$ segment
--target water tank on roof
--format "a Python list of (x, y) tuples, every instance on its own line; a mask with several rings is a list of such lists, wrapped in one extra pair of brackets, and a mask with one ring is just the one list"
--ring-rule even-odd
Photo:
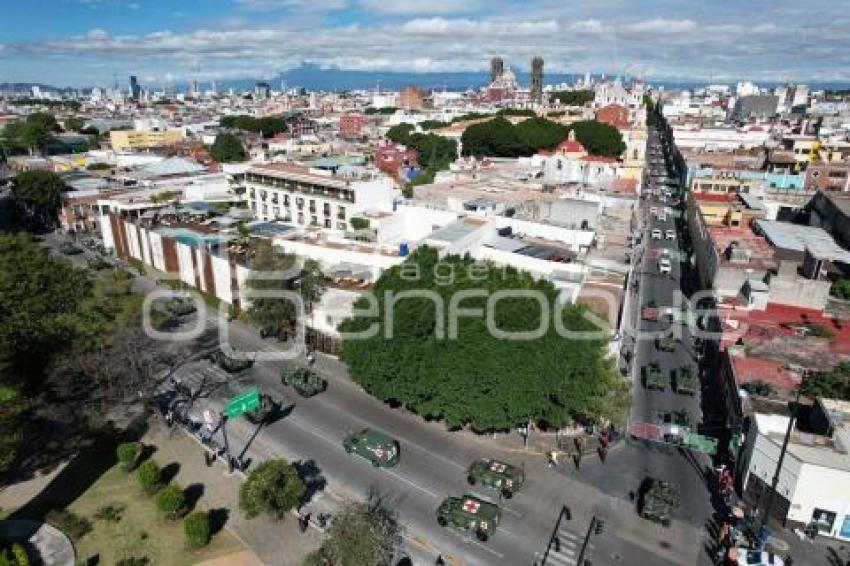
[(401, 242), (399, 245), (399, 256), (404, 257), (408, 256), (409, 254), (409, 246), (407, 242)]

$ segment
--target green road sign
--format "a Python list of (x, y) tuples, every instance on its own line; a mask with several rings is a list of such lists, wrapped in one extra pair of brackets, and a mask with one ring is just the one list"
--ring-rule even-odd
[(718, 443), (716, 439), (699, 435), (700, 434), (687, 434), (684, 439), (684, 444), (692, 449), (700, 451), (710, 455), (715, 455), (717, 450)]
[(226, 405), (225, 412), (228, 418), (235, 418), (240, 416), (247, 412), (254, 411), (260, 407), (260, 393), (258, 388), (252, 388), (230, 399)]

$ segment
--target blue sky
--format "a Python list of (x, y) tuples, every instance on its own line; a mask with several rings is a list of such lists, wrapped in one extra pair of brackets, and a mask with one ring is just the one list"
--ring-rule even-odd
[(643, 75), (650, 79), (695, 79), (725, 81), (743, 78), (777, 81), (850, 81), (850, 12), (843, 1), (813, 0), (804, 3), (785, 0), (714, 0), (698, 3), (692, 0), (595, 0), (581, 3), (556, 0), (41, 0), (24, 2), (5, 0), (0, 21), (0, 81), (37, 81), (63, 86), (110, 85), (114, 74), (122, 78), (134, 73), (146, 84), (181, 82), (197, 74), (201, 80), (268, 77), (305, 62), (350, 69), (384, 71), (484, 71), (491, 56), (499, 55), (512, 65), (526, 69), (531, 56), (543, 55), (548, 72), (613, 72)]

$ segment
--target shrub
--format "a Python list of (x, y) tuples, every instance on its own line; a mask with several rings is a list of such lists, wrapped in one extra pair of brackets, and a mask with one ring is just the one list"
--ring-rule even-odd
[(151, 495), (157, 492), (160, 487), (160, 468), (152, 461), (148, 460), (140, 465), (137, 474), (137, 478), (140, 484), (146, 493)]
[(118, 522), (122, 519), (122, 515), (125, 508), (125, 505), (116, 505), (111, 504), (101, 507), (94, 515), (94, 519), (111, 522)]
[(126, 471), (132, 470), (140, 451), (138, 443), (132, 442), (126, 442), (118, 445), (116, 450), (118, 461), (122, 468)]
[(207, 545), (210, 539), (211, 533), (209, 514), (204, 511), (195, 511), (187, 516), (184, 520), (183, 526), (188, 545), (193, 548), (197, 548)]
[(247, 518), (252, 518), (262, 513), (280, 518), (288, 511), (300, 503), (305, 491), (305, 487), (295, 468), (283, 459), (265, 461), (253, 470), (241, 487), (239, 495), (239, 505)]
[(29, 566), (30, 562), (29, 557), (25, 549), (22, 545), (18, 543), (14, 543), (12, 546), (12, 554), (14, 558), (16, 566)]
[(173, 519), (177, 517), (183, 509), (185, 504), (185, 496), (182, 489), (175, 485), (171, 484), (163, 488), (157, 493), (155, 501), (157, 508), (169, 518)]
[(92, 530), (91, 522), (85, 518), (76, 514), (69, 510), (65, 509), (63, 510), (53, 510), (48, 513), (46, 517), (47, 522), (63, 532), (72, 539), (78, 540)]
[(369, 219), (360, 217), (352, 217), (350, 222), (352, 229), (357, 230), (361, 230), (369, 228), (370, 223)]

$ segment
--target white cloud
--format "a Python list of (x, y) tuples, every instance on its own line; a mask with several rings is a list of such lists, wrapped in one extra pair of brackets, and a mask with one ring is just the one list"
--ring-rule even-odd
[(436, 17), (434, 18), (420, 18), (409, 21), (400, 26), (399, 30), (403, 33), (430, 35), (443, 35), (456, 36), (460, 38), (478, 35), (488, 36), (495, 35), (511, 35), (516, 36), (550, 34), (557, 32), (559, 28), (558, 23), (553, 20), (534, 22), (504, 22), (482, 21), (467, 19), (448, 19)]
[(93, 40), (104, 40), (108, 38), (108, 33), (104, 30), (100, 28), (94, 28), (87, 33), (86, 37)]
[(488, 6), (492, 8), (492, 2), (489, 3), (485, 0), (358, 0), (358, 7), (367, 14), (409, 15), (443, 15), (466, 14), (480, 10)]
[(690, 32), (697, 29), (697, 24), (691, 20), (685, 19), (675, 20), (660, 18), (653, 19), (635, 22), (625, 26), (626, 31), (649, 34), (676, 34)]
[(348, 0), (236, 0), (237, 4), (251, 10), (262, 11), (285, 11), (308, 12), (321, 12), (345, 9), (348, 5)]

